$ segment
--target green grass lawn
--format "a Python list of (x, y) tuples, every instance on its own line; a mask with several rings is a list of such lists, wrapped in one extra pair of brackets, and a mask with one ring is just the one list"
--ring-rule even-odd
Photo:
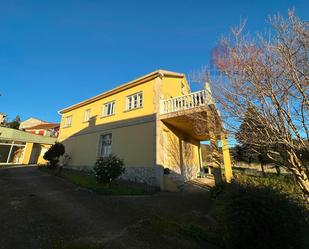
[[(309, 237), (305, 235), (309, 233), (309, 221), (308, 223), (309, 218), (308, 214), (309, 208), (308, 204), (304, 201), (303, 197), (302, 192), (298, 186), (292, 174), (282, 174), (278, 175), (275, 173), (266, 173), (265, 176), (247, 173), (240, 171), (234, 171), (235, 181), (239, 184), (244, 187), (248, 186), (259, 187), (268, 187), (288, 196), (292, 200), (304, 207), (307, 212), (305, 212), (304, 220), (307, 220), (306, 224), (302, 228), (302, 233), (306, 236), (303, 236), (302, 248), (309, 248)], [(228, 189), (221, 191), (224, 192), (228, 191)]]
[(147, 187), (146, 186), (132, 183), (123, 181), (116, 181), (112, 183), (108, 184), (98, 183), (95, 177), (92, 172), (80, 171), (68, 169), (63, 169), (60, 175), (54, 170), (50, 169), (44, 166), (39, 168), (40, 170), (49, 174), (57, 176), (62, 178), (76, 185), (90, 190), (96, 193), (106, 195), (140, 195), (151, 194), (155, 192), (155, 189)]
[(274, 173), (266, 173), (265, 176), (259, 175), (253, 175), (246, 173), (238, 171), (234, 171), (235, 179), (241, 184), (246, 185), (257, 186), (255, 187), (261, 186), (265, 186), (270, 187), (288, 195), (295, 199), (302, 201), (302, 193), (300, 189), (295, 181), (294, 177), (290, 174), (282, 174), (278, 175)]

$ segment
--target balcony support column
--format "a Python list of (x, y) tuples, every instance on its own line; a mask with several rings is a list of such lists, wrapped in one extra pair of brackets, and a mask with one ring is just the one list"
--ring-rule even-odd
[(201, 144), (199, 140), (198, 146), (198, 150), (199, 164), (199, 168), (201, 172), (203, 169), (203, 165), (204, 167), (203, 162), (202, 155)]
[(232, 170), (231, 161), (229, 150), (228, 142), (227, 140), (227, 136), (224, 134), (222, 134), (221, 137), (222, 146), (223, 160), (224, 164), (225, 176), (226, 182), (231, 183), (231, 182), (233, 178)]

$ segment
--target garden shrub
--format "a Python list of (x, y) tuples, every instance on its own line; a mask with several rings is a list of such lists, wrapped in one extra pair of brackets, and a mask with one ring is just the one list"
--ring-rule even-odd
[(109, 183), (115, 180), (116, 179), (125, 171), (124, 164), (123, 160), (118, 157), (115, 155), (110, 155), (106, 157), (102, 157), (98, 158), (95, 164), (94, 169), (94, 173), (96, 178), (98, 182), (103, 183)]
[(59, 161), (59, 157), (65, 154), (65, 148), (63, 144), (58, 142), (57, 142), (49, 148), (45, 153), (43, 157), (43, 158), (49, 162), (49, 164), (50, 168), (54, 169), (56, 168)]
[(242, 185), (234, 183), (226, 187), (225, 192), (215, 205), (215, 209), (214, 213), (215, 217), (218, 222), (226, 248), (237, 249), (292, 249), (302, 248), (303, 232), (303, 227), (308, 225), (308, 211), (302, 206), (289, 197), (288, 195), (266, 186), (259, 187), (251, 185)]

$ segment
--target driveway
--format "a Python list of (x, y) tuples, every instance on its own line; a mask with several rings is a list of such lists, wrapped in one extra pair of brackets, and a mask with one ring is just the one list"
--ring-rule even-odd
[[(175, 219), (181, 222), (189, 222), (193, 218), (207, 221), (206, 215), (209, 210), (210, 202), (209, 193), (162, 193), (146, 196), (102, 196), (77, 187), (60, 178), (43, 173), (35, 167), (0, 169), (0, 249), (42, 248), (144, 248), (216, 248), (206, 243), (196, 243), (186, 239), (180, 239), (170, 238), (149, 228), (148, 222), (151, 217), (157, 216)], [(74, 245), (86, 244), (84, 247)], [(92, 242), (97, 246), (91, 247)]]

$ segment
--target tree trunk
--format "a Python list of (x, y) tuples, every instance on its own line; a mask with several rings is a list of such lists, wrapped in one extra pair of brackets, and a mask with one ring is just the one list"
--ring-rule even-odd
[(304, 198), (306, 201), (308, 205), (309, 203), (309, 178), (307, 174), (306, 168), (299, 159), (294, 151), (288, 151), (289, 159), (289, 169), (293, 174), (295, 178), (297, 183), (301, 189), (303, 193)]
[(260, 162), (262, 174), (262, 176), (266, 176), (265, 175), (264, 163), (262, 162)]
[(280, 166), (277, 164), (275, 164), (275, 169), (277, 173), (277, 175), (280, 175), (281, 173)]
[(305, 174), (303, 170), (302, 172), (296, 171), (298, 172), (293, 173), (296, 178), (296, 180), (303, 193), (304, 198), (308, 205), (309, 203), (309, 180), (307, 176)]

